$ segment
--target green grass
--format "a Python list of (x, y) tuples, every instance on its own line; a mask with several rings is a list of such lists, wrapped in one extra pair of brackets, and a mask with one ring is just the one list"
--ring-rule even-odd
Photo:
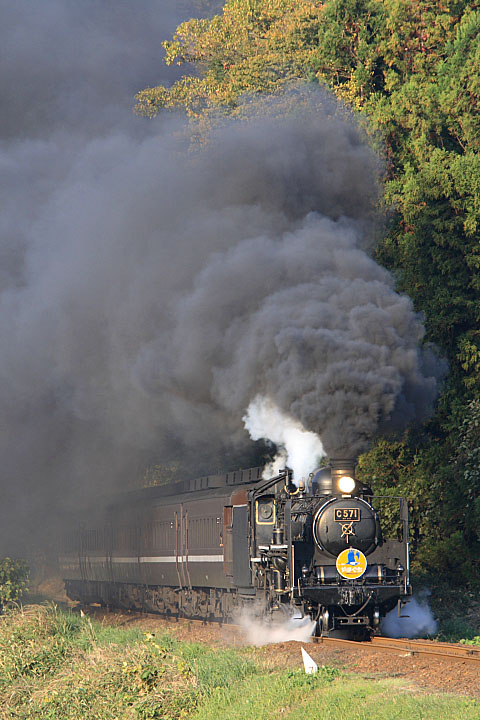
[(324, 668), (315, 676), (308, 676), (301, 670), (270, 675), (261, 674), (231, 688), (212, 694), (189, 717), (193, 720), (253, 720), (361, 720), (439, 720), (478, 720), (480, 716), (480, 701), (443, 695), (428, 695), (416, 692), (402, 682), (391, 680), (371, 681), (357, 676), (337, 674), (336, 678), (331, 668)]
[(336, 669), (323, 666), (316, 676), (307, 676), (301, 668), (291, 671), (268, 668), (252, 649), (213, 649), (201, 644), (180, 642), (168, 634), (141, 633), (138, 629), (106, 626), (91, 619), (50, 607), (37, 607), (9, 611), (0, 617), (0, 719), (5, 720), (144, 720), (152, 719), (179, 720), (186, 717), (198, 720), (279, 720), (393, 720), (399, 718), (480, 720), (480, 702), (470, 699), (421, 693), (397, 681), (367, 679), (343, 673)]

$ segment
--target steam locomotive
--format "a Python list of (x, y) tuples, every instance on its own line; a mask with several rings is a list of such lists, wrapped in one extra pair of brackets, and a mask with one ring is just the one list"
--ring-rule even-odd
[(122, 495), (68, 534), (60, 560), (67, 593), (71, 600), (193, 618), (233, 621), (236, 611), (247, 607), (273, 617), (295, 612), (316, 621), (316, 633), (360, 639), (377, 632), (383, 615), (397, 605), (399, 609), (412, 593), (409, 581), (408, 505), (403, 498), (388, 498), (398, 506), (397, 537), (385, 540), (370, 488), (355, 479), (353, 460), (334, 460), (330, 465), (311, 474), (307, 482), (294, 486), (289, 468), (265, 481), (261, 467), (187, 480), (175, 484), (145, 488)]

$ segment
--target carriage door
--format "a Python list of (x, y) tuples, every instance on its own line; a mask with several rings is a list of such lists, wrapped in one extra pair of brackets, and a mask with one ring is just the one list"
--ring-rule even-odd
[(249, 541), (249, 510), (248, 505), (233, 506), (233, 530), (232, 534), (233, 544), (233, 561), (234, 583), (239, 589), (250, 588), (251, 584)]

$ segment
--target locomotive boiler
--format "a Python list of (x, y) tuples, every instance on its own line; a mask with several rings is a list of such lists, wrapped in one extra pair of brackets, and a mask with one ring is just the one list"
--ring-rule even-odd
[(361, 638), (378, 631), (381, 617), (398, 604), (399, 609), (411, 594), (409, 574), (408, 507), (404, 498), (387, 498), (399, 509), (395, 537), (385, 539), (371, 489), (354, 478), (354, 461), (339, 459), (311, 474), (307, 480), (296, 485), (288, 468), (268, 480), (262, 478), (263, 467), (187, 480), (175, 484), (146, 488), (117, 497), (68, 535), (60, 560), (67, 593), (71, 599), (123, 608), (139, 609), (187, 617), (233, 621), (237, 610), (245, 608), (271, 616), (295, 613), (315, 619), (317, 634)]

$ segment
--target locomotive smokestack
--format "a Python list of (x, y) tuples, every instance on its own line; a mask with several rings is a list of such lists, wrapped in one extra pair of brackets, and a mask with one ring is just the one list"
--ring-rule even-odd
[(338, 486), (341, 477), (349, 477), (355, 480), (355, 474), (356, 458), (337, 458), (335, 459), (331, 459), (330, 463), (332, 468), (332, 483), (334, 488)]

